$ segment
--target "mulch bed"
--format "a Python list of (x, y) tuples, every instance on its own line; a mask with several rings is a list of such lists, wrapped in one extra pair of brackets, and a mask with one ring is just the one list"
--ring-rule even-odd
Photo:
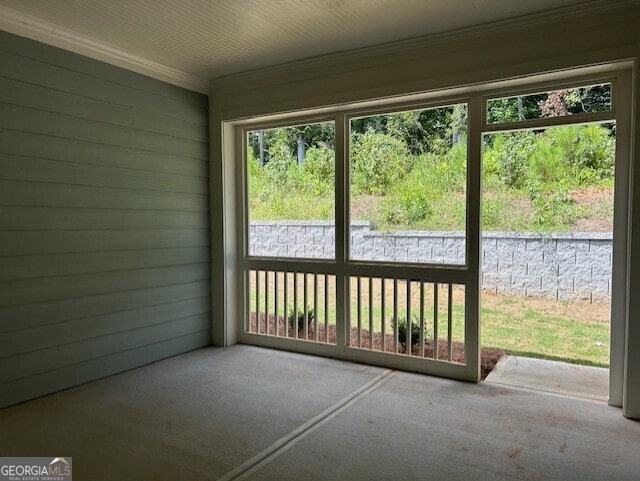
[[(260, 314), (259, 322), (257, 327), (255, 313), (252, 313), (250, 319), (250, 332), (255, 333), (273, 335), (311, 341), (316, 341), (315, 327), (313, 321), (308, 328), (306, 340), (303, 327), (295, 334), (293, 327), (289, 325), (281, 315), (278, 319), (277, 329), (274, 321), (275, 315), (269, 315), (268, 326), (265, 325), (265, 314)], [(483, 381), (493, 369), (500, 358), (504, 354), (503, 350), (496, 348), (481, 348), (481, 377)], [(373, 350), (395, 353), (393, 333), (386, 333), (383, 348), (382, 332), (373, 332)], [(363, 349), (371, 349), (371, 338), (367, 329), (361, 329), (361, 339), (359, 343), (357, 328), (351, 328), (350, 346), (357, 346)], [(328, 342), (326, 338), (325, 325), (320, 322), (317, 335), (317, 342), (336, 344), (336, 325), (328, 325)], [(453, 341), (452, 346), (451, 361), (465, 364), (464, 343)], [(436, 359), (443, 360), (448, 360), (447, 341), (439, 340)], [(425, 339), (424, 357), (434, 359), (432, 340)], [(411, 356), (420, 356), (420, 346), (412, 346)], [(397, 353), (405, 354), (406, 350), (402, 343), (397, 344)]]

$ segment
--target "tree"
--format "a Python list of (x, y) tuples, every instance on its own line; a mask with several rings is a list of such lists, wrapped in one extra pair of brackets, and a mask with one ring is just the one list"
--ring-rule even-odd
[(324, 147), (330, 149), (335, 149), (335, 127), (332, 121), (298, 126), (285, 127), (249, 132), (248, 137), (248, 143), (254, 152), (258, 152), (259, 161), (261, 166), (266, 166), (275, 155), (283, 156), (286, 150), (291, 156), (295, 156), (298, 164), (302, 164), (306, 155), (307, 147)]

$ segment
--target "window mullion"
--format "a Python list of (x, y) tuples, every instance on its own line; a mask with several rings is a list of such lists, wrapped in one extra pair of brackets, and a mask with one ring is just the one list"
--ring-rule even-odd
[(336, 342), (339, 349), (344, 348), (347, 342), (348, 316), (348, 277), (345, 264), (348, 257), (349, 247), (349, 216), (348, 193), (348, 125), (345, 114), (339, 114), (335, 120), (335, 251), (336, 273)]

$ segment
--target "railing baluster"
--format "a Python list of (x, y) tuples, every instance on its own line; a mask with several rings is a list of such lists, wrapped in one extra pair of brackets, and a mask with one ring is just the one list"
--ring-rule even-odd
[(244, 275), (246, 288), (247, 288), (247, 295), (243, 301), (243, 310), (245, 314), (244, 323), (244, 328), (245, 332), (251, 332), (251, 302), (250, 302), (252, 290), (252, 270), (246, 270)]
[(405, 338), (406, 345), (405, 352), (408, 356), (412, 354), (411, 350), (412, 346), (412, 330), (411, 307), (411, 280), (407, 278), (406, 283), (406, 340)]
[(420, 281), (420, 340), (419, 338), (420, 346), (420, 357), (424, 357), (425, 351), (424, 353), (425, 343), (424, 335), (425, 331), (425, 312), (424, 297), (425, 293), (424, 286), (424, 281)]
[(314, 299), (314, 320), (313, 324), (314, 328), (314, 338), (315, 342), (318, 342), (318, 275), (316, 272), (314, 275), (314, 291), (313, 295)]
[(264, 304), (265, 312), (265, 332), (268, 336), (269, 332), (269, 271), (265, 269), (265, 300)]
[(386, 303), (386, 291), (385, 286), (386, 284), (386, 280), (383, 276), (381, 279), (381, 325), (382, 347), (382, 351), (386, 351), (386, 318), (385, 320), (386, 315), (385, 311)]
[(274, 271), (274, 317), (275, 335), (278, 336), (279, 334), (279, 329), (278, 308), (278, 300), (279, 278), (279, 271)]
[(453, 313), (453, 287), (450, 282), (448, 285), (448, 345), (447, 343), (448, 349), (448, 361), (452, 361), (452, 335)]
[(325, 343), (329, 342), (328, 320), (329, 316), (329, 302), (328, 275), (324, 273), (324, 312), (325, 334)]
[(308, 275), (305, 271), (303, 274), (303, 315), (304, 335), (304, 339), (308, 341), (308, 326), (309, 328), (308, 317), (309, 314), (308, 309)]
[(439, 312), (438, 311), (439, 307), (438, 296), (438, 283), (434, 281), (434, 326), (433, 343), (432, 341), (433, 347), (433, 358), (438, 360), (438, 316)]
[(298, 278), (298, 273), (293, 271), (293, 289), (294, 289), (293, 293), (294, 297), (293, 316), (293, 325), (292, 329), (294, 339), (299, 339), (298, 332)]
[(373, 278), (369, 276), (369, 294), (368, 292), (369, 298), (369, 347), (371, 351), (373, 348)]
[(255, 301), (256, 303), (255, 307), (256, 325), (256, 333), (260, 333), (260, 270), (256, 270), (256, 297)]
[(393, 282), (393, 320), (394, 326), (393, 324), (394, 340), (394, 352), (397, 353), (399, 349), (398, 342), (399, 335), (398, 330), (398, 279), (394, 277)]
[(359, 275), (357, 278), (357, 327), (358, 347), (361, 348), (362, 346), (362, 333), (361, 329), (362, 325), (361, 310), (362, 306), (361, 305), (361, 299), (362, 295), (361, 290), (361, 278)]
[(284, 336), (287, 337), (289, 336), (288, 329), (288, 284), (289, 272), (285, 271), (284, 274), (284, 290), (283, 297), (284, 307), (283, 305), (284, 311)]

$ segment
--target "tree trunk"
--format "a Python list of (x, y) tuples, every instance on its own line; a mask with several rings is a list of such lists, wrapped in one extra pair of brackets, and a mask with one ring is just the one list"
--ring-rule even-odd
[(258, 131), (259, 153), (259, 160), (260, 166), (264, 167), (265, 163), (265, 159), (264, 140), (264, 131)]
[(299, 166), (303, 163), (306, 153), (306, 148), (303, 135), (304, 134), (300, 133), (298, 134), (297, 143), (297, 162)]
[(523, 98), (521, 97), (517, 97), (518, 121), (519, 120), (520, 121), (525, 120), (524, 108), (523, 103)]

